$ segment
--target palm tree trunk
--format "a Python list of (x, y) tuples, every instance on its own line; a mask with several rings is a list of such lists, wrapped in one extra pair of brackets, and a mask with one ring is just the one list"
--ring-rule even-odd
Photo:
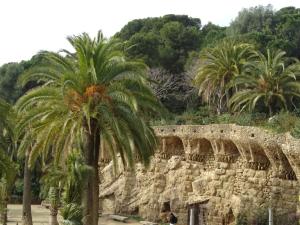
[(59, 189), (56, 187), (50, 187), (48, 197), (50, 201), (50, 205), (49, 210), (50, 210), (49, 225), (59, 225), (57, 217), (58, 213), (59, 199)]
[(59, 225), (57, 217), (58, 213), (58, 209), (59, 208), (55, 207), (50, 206), (50, 212), (49, 225)]
[(23, 200), (23, 205), (22, 224), (25, 225), (32, 225), (31, 203), (31, 172), (29, 168), (28, 162), (29, 158), (29, 152), (27, 152), (25, 157), (24, 176), (24, 181)]
[(100, 132), (96, 125), (96, 121), (91, 121), (91, 130), (90, 133), (86, 122), (85, 125), (85, 132), (84, 155), (87, 165), (93, 168), (93, 173), (89, 176), (86, 184), (83, 191), (83, 225), (98, 225), (99, 197), (99, 190), (98, 165), (98, 160), (100, 144)]
[(100, 143), (100, 136), (98, 133), (96, 137), (96, 141), (97, 145), (99, 142), (98, 149), (98, 150), (95, 149), (94, 166), (95, 175), (94, 182), (93, 195), (94, 203), (93, 208), (94, 214), (93, 218), (94, 222), (95, 225), (98, 225), (99, 211), (99, 167), (98, 163), (99, 159)]
[(269, 117), (272, 117), (273, 115), (272, 105), (270, 104), (268, 105), (269, 113)]
[(0, 205), (1, 209), (0, 218), (0, 223), (3, 225), (7, 225), (7, 215), (8, 207), (7, 209), (8, 204), (8, 200), (6, 197), (1, 203), (1, 207)]

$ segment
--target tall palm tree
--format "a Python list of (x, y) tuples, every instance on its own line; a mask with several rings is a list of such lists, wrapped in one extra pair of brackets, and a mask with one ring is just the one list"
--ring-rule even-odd
[(292, 62), (285, 57), (285, 52), (279, 50), (275, 51), (267, 50), (267, 54), (265, 55), (257, 51), (257, 59), (251, 63), (249, 65), (242, 75), (237, 77), (233, 83), (243, 89), (236, 93), (230, 100), (229, 105), (233, 111), (254, 110), (258, 105), (260, 103), (267, 107), (270, 115), (271, 116), (277, 108), (287, 110), (289, 103), (292, 103), (293, 97), (300, 97), (300, 85), (299, 81), (300, 75), (300, 65), (295, 58)]
[(6, 103), (4, 100), (0, 99), (0, 220), (1, 224), (6, 225), (7, 221), (7, 207), (10, 196), (12, 189), (17, 173), (17, 164), (13, 161), (13, 157), (16, 150), (16, 142), (14, 130), (15, 116), (13, 109), (10, 104)]
[(203, 51), (200, 56), (200, 60), (203, 61), (198, 73), (195, 78), (195, 83), (199, 90), (199, 95), (201, 95), (204, 101), (212, 105), (216, 106), (218, 114), (226, 110), (229, 99), (236, 91), (236, 88), (229, 85), (233, 78), (239, 75), (242, 71), (244, 66), (253, 56), (252, 52), (253, 46), (245, 43), (241, 43), (231, 39), (227, 39), (222, 41), (212, 48), (208, 48)]
[(154, 132), (145, 119), (150, 113), (158, 113), (160, 105), (147, 85), (145, 64), (126, 60), (121, 49), (122, 45), (115, 40), (106, 40), (100, 31), (97, 37), (93, 39), (86, 34), (67, 38), (75, 50), (74, 54), (65, 50), (65, 57), (57, 53), (45, 52), (40, 53), (44, 59), (44, 64), (31, 69), (21, 77), (21, 83), (25, 84), (30, 81), (40, 81), (42, 85), (30, 91), (18, 100), (16, 105), (18, 110), (24, 114), (18, 126), (21, 130), (30, 127), (35, 135), (35, 142), (30, 155), (31, 165), (41, 153), (53, 149), (57, 158), (67, 153), (74, 147), (82, 148), (86, 163), (93, 169), (84, 188), (83, 203), (85, 225), (96, 225), (98, 220), (99, 173), (98, 168), (99, 161), (100, 141), (104, 141), (109, 148), (107, 149), (115, 161), (118, 153), (126, 166), (134, 166), (134, 154), (139, 155), (143, 163), (148, 164), (156, 144), (156, 138)]

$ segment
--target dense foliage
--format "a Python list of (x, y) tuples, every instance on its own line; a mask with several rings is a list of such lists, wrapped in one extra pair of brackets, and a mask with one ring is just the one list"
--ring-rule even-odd
[(31, 60), (25, 61), (19, 62), (21, 63), (9, 63), (5, 64), (0, 67), (0, 97), (7, 101), (11, 103), (15, 103), (18, 98), (22, 95), (29, 89), (35, 86), (35, 83), (31, 83), (22, 88), (17, 83), (17, 81), (20, 75), (26, 70), (35, 65), (41, 61), (41, 58), (37, 56), (33, 56)]
[(127, 53), (128, 57), (138, 59), (143, 59), (148, 66), (153, 67), (162, 67), (170, 72), (177, 73), (183, 72), (186, 61), (188, 56), (188, 52), (194, 50), (199, 50), (200, 46), (201, 34), (200, 30), (201, 26), (201, 21), (197, 18), (191, 18), (187, 16), (169, 15), (158, 18), (150, 18), (135, 20), (128, 23), (116, 36), (125, 41), (127, 41)]
[(258, 48), (262, 50), (266, 48), (279, 48), (282, 50), (286, 51), (288, 56), (300, 57), (300, 33), (299, 29), (300, 23), (300, 8), (290, 7), (283, 8), (277, 11), (274, 11), (271, 5), (265, 6), (267, 7), (259, 6), (242, 10), (239, 14), (237, 18), (232, 22), (228, 29), (228, 35), (239, 36), (245, 40), (251, 41), (257, 44)]

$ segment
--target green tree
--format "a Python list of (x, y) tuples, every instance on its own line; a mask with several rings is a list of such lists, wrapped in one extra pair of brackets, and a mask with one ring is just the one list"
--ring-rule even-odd
[(229, 27), (228, 30), (229, 35), (236, 35), (255, 32), (268, 33), (272, 33), (273, 26), (272, 26), (274, 22), (274, 11), (272, 5), (268, 5), (266, 6), (260, 6), (252, 7), (248, 9), (243, 9), (243, 10), (239, 12), (238, 16), (232, 22)]
[(264, 51), (267, 49), (281, 49), (287, 52), (287, 56), (300, 58), (300, 32), (298, 28), (300, 25), (300, 9), (293, 7), (286, 7), (279, 10), (275, 11), (271, 5), (265, 6), (267, 7), (261, 6), (254, 7), (247, 9), (243, 9), (236, 18), (230, 25), (227, 30), (228, 35), (238, 37), (244, 41), (254, 43), (260, 51)]
[(221, 40), (226, 37), (226, 27), (221, 27), (210, 22), (208, 24), (204, 25), (202, 29), (201, 30), (201, 49), (205, 48), (206, 47), (211, 47)]
[(162, 67), (173, 73), (179, 73), (184, 71), (184, 66), (188, 57), (188, 52), (194, 50), (198, 50), (200, 46), (200, 32), (198, 28), (194, 27), (184, 27), (184, 25), (176, 21), (177, 22), (170, 22), (165, 24), (160, 30), (160, 35), (162, 44), (159, 47), (159, 55), (160, 63)]
[(200, 57), (203, 62), (200, 68), (198, 73), (195, 78), (195, 83), (199, 90), (199, 95), (201, 95), (204, 101), (211, 105), (215, 106), (219, 114), (227, 110), (227, 105), (230, 98), (237, 90), (237, 88), (230, 86), (233, 79), (241, 74), (244, 67), (252, 57), (252, 51), (253, 47), (251, 45), (244, 43), (240, 43), (233, 40), (228, 39), (220, 42), (219, 44), (214, 47), (208, 48), (203, 51)]
[(184, 71), (184, 66), (188, 57), (188, 53), (193, 50), (198, 51), (200, 47), (201, 37), (201, 23), (200, 19), (190, 17), (183, 15), (171, 15), (155, 18), (149, 18), (131, 21), (118, 32), (115, 36), (127, 42), (127, 47), (126, 56), (132, 59), (143, 59), (146, 64), (151, 67), (162, 67), (166, 70), (172, 73), (180, 73)]
[[(62, 152), (68, 153), (69, 149), (76, 146), (83, 150), (85, 160), (87, 165), (93, 168), (84, 187), (83, 202), (85, 225), (96, 225), (98, 220), (99, 173), (98, 169), (100, 146), (101, 141), (106, 143), (114, 160), (119, 154), (125, 166), (134, 166), (134, 156), (138, 155), (143, 163), (148, 164), (156, 144), (156, 138), (154, 132), (145, 119), (145, 116), (159, 112), (160, 105), (147, 85), (148, 82), (145, 75), (145, 64), (125, 60), (123, 52), (119, 50), (121, 46), (118, 41), (104, 39), (101, 31), (96, 38), (92, 39), (85, 33), (79, 36), (68, 37), (68, 40), (75, 50), (74, 54), (66, 51), (67, 56), (63, 57), (56, 53), (45, 52), (41, 53), (45, 60), (44, 64), (33, 68), (23, 75), (21, 80), (23, 84), (33, 80), (42, 81), (43, 85), (31, 90), (17, 101), (17, 109), (25, 114), (19, 124), (19, 129), (31, 128), (36, 138), (30, 156), (31, 165), (41, 152), (53, 150), (56, 157), (60, 157)], [(26, 134), (22, 140), (27, 139)]]
[(19, 87), (17, 83), (17, 81), (20, 76), (24, 71), (37, 63), (41, 60), (38, 56), (33, 56), (30, 60), (26, 61), (23, 61), (19, 63), (9, 63), (5, 64), (0, 67), (0, 97), (4, 99), (6, 101), (10, 103), (15, 103), (17, 99), (29, 89), (36, 85), (35, 83), (30, 83), (23, 88)]
[(74, 149), (68, 157), (67, 162), (67, 171), (66, 173), (68, 176), (64, 185), (63, 198), (63, 206), (61, 210), (61, 213), (64, 219), (63, 224), (83, 224), (78, 222), (82, 220), (83, 214), (81, 204), (84, 184), (86, 181), (89, 173), (92, 172), (91, 168), (85, 165), (84, 158), (79, 150)]
[[(64, 220), (62, 224), (82, 224), (81, 220), (83, 216), (81, 204), (84, 184), (87, 180), (88, 174), (93, 171), (90, 167), (86, 166), (83, 156), (79, 150), (73, 149), (69, 154), (65, 162), (52, 162), (51, 165), (47, 166), (46, 173), (41, 179), (43, 190), (43, 194), (47, 197), (47, 201), (50, 205), (50, 216), (49, 225), (58, 225), (58, 221), (57, 217), (59, 207), (62, 214)], [(77, 216), (76, 217), (77, 221), (74, 221), (74, 215), (75, 211)], [(78, 219), (79, 213), (82, 216)]]
[(9, 201), (12, 189), (17, 173), (17, 168), (18, 170), (17, 164), (13, 161), (13, 157), (16, 151), (16, 142), (14, 130), (15, 118), (15, 114), (11, 105), (4, 101), (5, 100), (0, 99), (0, 220), (1, 224), (6, 225), (7, 221), (7, 205)]
[(261, 104), (268, 108), (269, 114), (271, 117), (274, 112), (283, 109), (287, 110), (289, 103), (293, 106), (293, 97), (300, 97), (300, 82), (299, 84), (300, 68), (299, 63), (290, 63), (285, 56), (285, 52), (279, 50), (274, 52), (267, 50), (266, 56), (259, 52), (257, 54), (258, 59), (249, 64), (248, 70), (244, 70), (242, 75), (236, 77), (234, 84), (242, 88), (242, 89), (231, 98), (229, 103), (232, 110), (235, 111), (240, 111), (247, 110), (252, 111)]
[(45, 170), (46, 174), (42, 177), (41, 181), (42, 185), (42, 191), (43, 195), (47, 196), (46, 202), (49, 203), (50, 217), (49, 221), (49, 225), (59, 225), (57, 217), (58, 213), (58, 209), (61, 204), (60, 197), (60, 193), (64, 182), (67, 177), (65, 172), (56, 162), (52, 162), (52, 164)]

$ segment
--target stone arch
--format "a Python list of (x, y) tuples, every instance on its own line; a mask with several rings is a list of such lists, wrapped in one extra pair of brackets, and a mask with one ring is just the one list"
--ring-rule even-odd
[(102, 199), (101, 199), (100, 203), (101, 201), (101, 205), (102, 213), (105, 214), (115, 214), (116, 212), (116, 201), (115, 194), (113, 193), (111, 194), (106, 196)]
[(273, 168), (279, 178), (289, 180), (297, 180), (297, 177), (295, 172), (288, 159), (284, 153), (283, 152), (282, 148), (276, 143), (267, 143), (265, 147), (265, 152), (268, 157)]
[(212, 146), (214, 150), (215, 157), (217, 161), (222, 162), (232, 163), (236, 161), (240, 155), (240, 153), (236, 145), (232, 140), (228, 139), (223, 139), (225, 140), (215, 140), (212, 142)]
[(257, 170), (265, 170), (269, 168), (270, 164), (270, 162), (264, 150), (259, 144), (255, 143), (250, 143), (249, 146), (247, 154), (249, 155), (246, 165), (246, 168)]
[(232, 210), (232, 209), (231, 207), (222, 219), (222, 225), (230, 225), (235, 224), (235, 222), (236, 220)]
[(161, 158), (168, 159), (172, 156), (176, 155), (180, 156), (184, 156), (184, 146), (182, 141), (179, 137), (175, 136), (169, 136), (167, 137), (162, 137), (160, 140), (159, 155), (160, 153)]
[(280, 161), (280, 164), (278, 174), (279, 178), (287, 180), (297, 180), (296, 174), (295, 174), (294, 170), (293, 170), (291, 165), (287, 158), (283, 153), (281, 150), (279, 151), (277, 151), (277, 155)]
[(211, 144), (210, 141), (205, 138), (197, 138), (199, 139), (195, 139), (189, 140), (189, 150), (187, 153), (187, 158), (190, 160), (194, 161), (203, 162), (212, 159), (214, 159), (214, 152)]

